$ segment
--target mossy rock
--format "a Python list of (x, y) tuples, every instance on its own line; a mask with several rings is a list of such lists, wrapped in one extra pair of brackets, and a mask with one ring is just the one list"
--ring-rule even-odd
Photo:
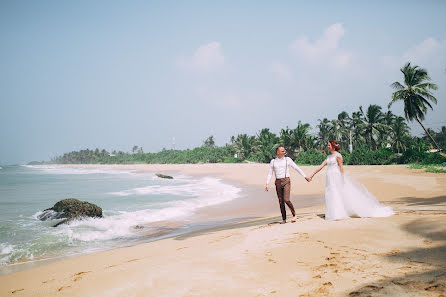
[(58, 202), (51, 208), (45, 209), (39, 217), (39, 219), (43, 220), (58, 219), (66, 219), (53, 226), (55, 227), (61, 224), (66, 223), (74, 219), (85, 217), (91, 217), (102, 218), (102, 209), (98, 206), (94, 204), (76, 199), (71, 198), (69, 199), (65, 199)]

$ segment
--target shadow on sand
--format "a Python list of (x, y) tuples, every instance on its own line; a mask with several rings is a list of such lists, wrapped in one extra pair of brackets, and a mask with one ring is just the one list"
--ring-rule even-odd
[[(429, 218), (418, 218), (402, 226), (402, 229), (409, 234), (416, 235), (423, 239), (424, 246), (407, 251), (390, 252), (384, 256), (386, 260), (402, 264), (404, 268), (407, 268), (407, 272), (404, 276), (400, 277), (387, 278), (378, 282), (371, 283), (346, 294), (348, 296), (446, 296), (446, 224), (441, 224), (431, 217)], [(430, 198), (422, 199), (410, 197), (402, 199), (400, 203), (410, 206), (424, 206), (428, 205), (437, 206), (442, 206), (446, 205), (446, 196), (441, 196)], [(446, 210), (436, 210), (429, 215), (446, 215)]]

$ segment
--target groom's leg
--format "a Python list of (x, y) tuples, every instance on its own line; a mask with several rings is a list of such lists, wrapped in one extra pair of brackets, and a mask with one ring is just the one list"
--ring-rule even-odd
[(276, 180), (276, 182), (275, 183), (277, 196), (279, 201), (280, 209), (283, 221), (287, 220), (286, 219), (286, 212), (284, 198), (284, 187), (283, 189), (281, 180)]
[(295, 214), (295, 210), (293, 205), (291, 201), (290, 202), (290, 197), (291, 183), (289, 179), (286, 182), (286, 183), (283, 188), (284, 189), (283, 194), (284, 201), (288, 206), (294, 218)]

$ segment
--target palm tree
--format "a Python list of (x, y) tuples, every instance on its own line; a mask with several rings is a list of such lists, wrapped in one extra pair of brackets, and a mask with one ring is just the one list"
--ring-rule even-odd
[(209, 136), (204, 142), (203, 145), (207, 147), (213, 148), (215, 147), (215, 143), (214, 136), (213, 135)]
[(246, 134), (241, 134), (236, 137), (234, 144), (236, 151), (240, 159), (241, 159), (245, 160), (249, 158), (253, 152), (254, 148), (255, 141), (255, 137), (253, 136), (249, 136)]
[(330, 126), (329, 137), (331, 140), (335, 140), (339, 141), (339, 133), (338, 124), (338, 120), (331, 120), (330, 122)]
[(358, 147), (364, 144), (365, 140), (363, 134), (363, 123), (360, 110), (357, 112), (353, 112), (352, 114), (351, 125), (352, 137), (352, 141), (353, 147)]
[(392, 99), (388, 105), (389, 109), (394, 102), (401, 100), (404, 102), (404, 112), (406, 120), (411, 121), (416, 120), (439, 150), (440, 148), (433, 138), (428, 132), (421, 122), (424, 120), (427, 110), (427, 106), (433, 109), (429, 101), (430, 101), (436, 104), (437, 100), (433, 95), (430, 90), (436, 90), (438, 89), (437, 85), (429, 82), (431, 80), (428, 75), (427, 70), (418, 66), (411, 66), (410, 62), (409, 62), (400, 69), (404, 76), (404, 85), (398, 82), (394, 82), (391, 86), (396, 90), (392, 95)]
[(292, 135), (293, 143), (294, 141), (296, 147), (299, 151), (301, 150), (308, 149), (308, 142), (309, 132), (311, 128), (310, 124), (306, 123), (302, 124), (300, 120), (299, 119), (297, 127), (292, 131)]
[(269, 162), (274, 155), (278, 140), (278, 137), (267, 128), (264, 128), (258, 132), (257, 137), (256, 151), (259, 156), (260, 161), (265, 162)]
[(289, 156), (292, 157), (296, 148), (295, 146), (295, 142), (293, 136), (293, 130), (292, 130), (287, 127), (285, 129), (281, 129), (280, 134), (279, 140), (280, 142), (284, 147), (287, 151)]
[(381, 111), (381, 107), (377, 105), (371, 104), (367, 109), (365, 113), (360, 105), (360, 110), (362, 117), (363, 123), (362, 125), (365, 131), (366, 138), (369, 143), (370, 148), (375, 149), (377, 148), (376, 142), (373, 136), (383, 132), (384, 128), (384, 122), (383, 124), (384, 116)]
[(391, 137), (392, 146), (397, 149), (397, 152), (400, 153), (400, 149), (406, 150), (406, 147), (404, 139), (408, 136), (409, 130), (409, 128), (403, 117), (396, 117), (394, 121), (393, 121)]
[(344, 111), (340, 113), (339, 112), (337, 122), (339, 139), (336, 140), (343, 146), (347, 147), (347, 146), (349, 142), (350, 126), (351, 126), (352, 120), (347, 112)]
[(390, 139), (392, 132), (394, 122), (396, 118), (395, 114), (390, 110), (387, 111), (387, 112), (383, 114), (383, 121), (382, 130), (379, 134), (378, 132), (378, 137), (377, 141), (379, 146), (384, 147), (387, 145)]
[(326, 118), (325, 118), (322, 120), (318, 119), (319, 123), (317, 126), (317, 127), (319, 130), (318, 135), (319, 145), (320, 149), (325, 149), (327, 144), (330, 139), (329, 140), (330, 126), (330, 121)]

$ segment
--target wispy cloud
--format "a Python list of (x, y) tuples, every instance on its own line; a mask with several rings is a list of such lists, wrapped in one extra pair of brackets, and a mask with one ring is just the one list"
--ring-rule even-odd
[(225, 64), (225, 59), (220, 42), (215, 41), (200, 46), (196, 49), (193, 55), (189, 57), (181, 57), (179, 60), (179, 65), (183, 68), (190, 71), (201, 72), (209, 72), (217, 70), (222, 68)]
[(293, 42), (290, 46), (290, 48), (297, 58), (308, 63), (327, 64), (327, 63), (334, 66), (344, 66), (349, 62), (351, 53), (345, 50), (340, 47), (340, 42), (344, 35), (345, 31), (342, 24), (337, 23), (327, 27), (321, 37), (313, 42), (311, 42), (307, 36), (302, 36)]

